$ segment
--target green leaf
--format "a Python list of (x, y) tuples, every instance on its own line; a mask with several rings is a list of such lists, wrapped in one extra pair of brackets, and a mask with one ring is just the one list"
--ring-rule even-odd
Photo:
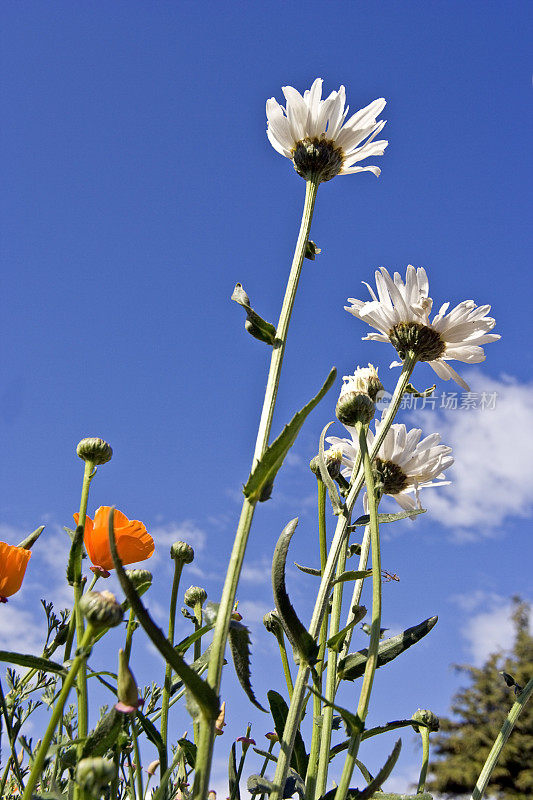
[(253, 796), (260, 793), (269, 795), (273, 790), (273, 783), (261, 775), (253, 774), (248, 778), (247, 785), (248, 792)]
[(315, 260), (316, 255), (318, 255), (322, 252), (320, 248), (311, 239), (306, 242), (305, 254), (304, 252), (304, 257), (310, 260)]
[(30, 550), (33, 545), (37, 540), (43, 531), (46, 526), (41, 526), (31, 533), (17, 545), (17, 547)]
[(295, 518), (289, 522), (280, 535), (274, 551), (272, 566), (272, 577), (273, 593), (277, 613), (289, 640), (293, 646), (307, 663), (311, 664), (315, 663), (318, 652), (318, 645), (299, 619), (291, 603), (286, 589), (285, 578), (285, 568), (287, 555), (290, 542), (299, 520)]
[[(369, 800), (371, 798), (383, 800), (385, 795), (378, 791), (381, 786), (389, 776), (399, 756), (401, 749), (401, 740), (397, 740), (393, 749), (385, 764), (379, 771), (373, 780), (362, 791), (355, 788), (348, 789), (346, 796), (347, 800)], [(321, 800), (333, 800), (338, 788), (334, 788), (322, 796)], [(423, 795), (417, 795), (417, 800)]]
[(158, 751), (158, 753), (166, 752), (166, 749), (160, 733), (150, 719), (146, 716), (138, 709), (137, 710), (135, 716), (141, 726), (147, 737), (154, 745)]
[(296, 567), (301, 571), (307, 574), (309, 574), (317, 577), (321, 577), (322, 574), (321, 569), (312, 568), (310, 567), (306, 567), (301, 565), (296, 562), (293, 562)]
[(334, 515), (339, 516), (342, 512), (344, 505), (340, 500), (335, 484), (328, 471), (324, 453), (324, 441), (326, 432), (333, 423), (333, 421), (324, 426), (320, 436), (319, 443), (318, 462), (321, 478), (327, 489)]
[[(274, 690), (270, 690), (267, 695), (274, 724), (274, 727), (280, 742), (283, 740), (283, 734), (288, 713), (288, 707), (283, 697)], [(305, 745), (299, 729), (296, 734), (293, 750), (290, 761), (290, 765), (300, 775), (305, 775), (307, 771), (308, 760), (308, 756), (305, 749)]]
[(253, 747), (255, 748), (252, 748), (254, 752), (264, 758), (269, 760), (270, 761), (277, 762), (277, 756), (274, 756), (273, 754), (259, 748)]
[(58, 674), (64, 677), (67, 675), (67, 670), (60, 664), (41, 657), (13, 652), (0, 650), (0, 662), (5, 662), (20, 666), (27, 667), (45, 672), (50, 672)]
[(234, 620), (230, 620), (230, 625), (228, 634), (229, 642), (236, 673), (240, 683), (249, 700), (259, 709), (267, 713), (261, 704), (257, 701), (251, 685), (250, 656), (250, 632), (248, 628), (240, 622)]
[(326, 698), (312, 686), (308, 687), (313, 694), (314, 694), (327, 706), (331, 707), (339, 713), (346, 725), (348, 732), (351, 736), (357, 734), (362, 729), (364, 722), (357, 715), (349, 711), (343, 707), (336, 704)]
[(436, 384), (425, 390), (420, 392), (410, 383), (408, 383), (404, 391), (406, 393), (411, 394), (418, 398), (424, 398), (428, 397), (432, 395), (436, 388)]
[[(409, 720), (397, 720), (389, 722), (384, 725), (364, 730), (361, 736), (361, 740), (365, 740), (381, 734), (405, 727), (413, 727), (415, 730), (417, 725), (421, 725), (424, 727), (430, 727), (423, 723), (418, 723), (411, 719)], [(350, 741), (350, 739), (346, 739), (346, 740), (332, 747), (330, 751), (329, 760), (331, 760), (339, 753), (347, 749)]]
[(83, 546), (84, 530), (84, 526), (77, 526), (72, 540), (66, 574), (69, 585), (73, 585), (81, 579), (81, 560), (80, 556)]
[(211, 624), (205, 625), (200, 628), (174, 646), (177, 652), (181, 655), (185, 654), (188, 649), (193, 645), (195, 641), (199, 640), (211, 630), (214, 628), (214, 622)]
[(347, 571), (343, 573), (339, 576), (331, 580), (331, 585), (338, 583), (357, 580), (364, 579), (372, 575), (372, 569), (367, 570), (353, 571)]
[(110, 507), (108, 524), (110, 548), (114, 566), (121, 586), (138, 620), (154, 644), (176, 673), (183, 681), (204, 715), (209, 719), (216, 719), (219, 713), (220, 705), (219, 698), (210, 686), (179, 656), (162, 631), (154, 622), (142, 602), (132, 583), (126, 574), (117, 552), (114, 530), (114, 507)]
[(197, 746), (192, 742), (183, 736), (182, 738), (178, 740), (178, 745), (182, 750), (185, 757), (186, 762), (194, 769), (196, 764)]
[(267, 449), (260, 460), (252, 471), (243, 490), (246, 497), (253, 502), (258, 502), (261, 498), (264, 489), (272, 484), (277, 473), (280, 468), (287, 453), (294, 443), (301, 428), (306, 418), (324, 396), (331, 387), (336, 377), (336, 369), (333, 368), (318, 394), (298, 412), (286, 426), (281, 433)]
[(105, 716), (100, 719), (93, 731), (91, 731), (87, 737), (83, 746), (82, 758), (95, 757), (103, 756), (114, 744), (122, 728), (124, 720), (124, 716), (113, 707)]
[(236, 744), (234, 741), (231, 747), (228, 767), (229, 787), (229, 792), (230, 798), (234, 798), (236, 800), (240, 800), (240, 791), (238, 781), (236, 759)]
[(237, 283), (233, 292), (231, 299), (245, 309), (247, 317), (245, 323), (246, 330), (255, 338), (272, 346), (275, 341), (276, 330), (275, 326), (261, 318), (251, 307), (249, 298), (241, 284)]
[(347, 634), (351, 629), (363, 619), (367, 612), (366, 606), (358, 606), (353, 619), (351, 622), (327, 641), (327, 647), (336, 652), (340, 652), (341, 649)]
[[(393, 637), (381, 641), (379, 645), (377, 663), (377, 669), (394, 659), (425, 636), (434, 626), (438, 620), (438, 616), (433, 616)], [(368, 653), (367, 648), (348, 655), (339, 662), (338, 672), (339, 678), (350, 681), (356, 679), (364, 674)]]
[[(388, 513), (382, 513), (378, 514), (378, 523), (380, 524), (392, 522), (409, 517), (411, 517), (426, 513), (426, 509), (415, 509), (411, 511), (404, 511), (390, 514)], [(362, 515), (351, 524), (350, 529), (354, 529), (358, 527), (366, 526), (370, 524), (370, 519), (369, 515)]]

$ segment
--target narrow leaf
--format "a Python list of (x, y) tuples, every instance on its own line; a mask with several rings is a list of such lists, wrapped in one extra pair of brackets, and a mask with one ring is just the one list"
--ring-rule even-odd
[[(394, 513), (382, 513), (378, 514), (378, 524), (388, 523), (426, 513), (426, 509), (415, 509), (410, 511), (405, 511)], [(351, 524), (350, 528), (353, 529), (366, 526), (370, 524), (370, 519), (369, 515), (362, 515)]]
[[(433, 628), (439, 618), (435, 616), (425, 620), (417, 625), (407, 629), (400, 634), (380, 642), (378, 652), (377, 669), (392, 660), (421, 639)], [(347, 656), (339, 662), (338, 674), (340, 678), (351, 681), (356, 679), (364, 674), (368, 653), (367, 648)]]
[(327, 489), (334, 515), (338, 516), (342, 512), (343, 504), (340, 500), (335, 484), (328, 471), (324, 453), (324, 441), (326, 432), (333, 423), (333, 421), (324, 426), (320, 436), (319, 443), (318, 462), (321, 478)]
[(165, 745), (159, 732), (150, 719), (137, 709), (135, 716), (141, 726), (147, 737), (154, 745), (160, 754), (166, 751)]
[(384, 765), (379, 771), (371, 782), (367, 786), (364, 790), (360, 792), (358, 800), (368, 800), (373, 797), (376, 792), (380, 789), (382, 785), (389, 776), (397, 761), (401, 750), (401, 740), (398, 738), (391, 753)]
[(246, 330), (255, 338), (268, 344), (273, 345), (275, 341), (276, 327), (262, 318), (251, 307), (249, 298), (241, 284), (237, 283), (231, 297), (232, 300), (244, 308), (247, 316), (245, 324)]
[[(415, 730), (417, 725), (421, 725), (424, 727), (429, 727), (424, 723), (416, 722), (411, 719), (409, 720), (397, 720), (389, 722), (384, 725), (364, 730), (361, 736), (361, 740), (365, 740), (381, 734), (405, 727), (413, 727)], [(346, 740), (332, 747), (330, 751), (329, 760), (331, 760), (339, 753), (347, 749), (350, 741), (350, 739), (346, 739)]]
[(81, 578), (80, 555), (83, 547), (84, 527), (82, 526), (77, 526), (73, 536), (69, 556), (66, 575), (70, 585), (74, 585)]
[(126, 574), (117, 551), (114, 530), (114, 507), (110, 507), (109, 516), (109, 543), (114, 566), (122, 588), (138, 620), (156, 647), (187, 687), (205, 716), (209, 719), (214, 719), (218, 716), (220, 705), (219, 699), (213, 690), (178, 654), (169, 642), (163, 632), (154, 622), (139, 597), (132, 583)]
[(264, 488), (272, 484), (277, 473), (280, 468), (289, 449), (293, 445), (306, 418), (331, 387), (336, 377), (336, 369), (333, 367), (322, 387), (315, 397), (300, 410), (285, 427), (281, 433), (267, 449), (258, 463), (252, 471), (242, 491), (249, 500), (256, 502), (260, 500)]
[(301, 571), (307, 574), (309, 574), (317, 577), (321, 577), (322, 574), (320, 569), (302, 566), (296, 562), (293, 562), (296, 567)]
[(114, 744), (122, 728), (124, 720), (124, 716), (113, 707), (107, 714), (100, 719), (93, 731), (90, 732), (85, 741), (82, 752), (82, 758), (95, 757), (103, 756)]
[(58, 674), (64, 677), (67, 675), (67, 670), (60, 664), (41, 657), (2, 650), (0, 653), (0, 662), (7, 662), (15, 665), (27, 667), (45, 672), (50, 672)]
[(366, 606), (358, 606), (356, 612), (354, 612), (354, 617), (351, 622), (327, 641), (327, 647), (336, 652), (340, 652), (345, 639), (348, 632), (363, 619), (367, 612)]
[(348, 733), (352, 736), (361, 731), (364, 723), (357, 715), (334, 703), (323, 696), (312, 685), (308, 688), (314, 694), (326, 705), (334, 709), (339, 713), (346, 725)]
[(43, 531), (46, 526), (41, 526), (31, 533), (17, 545), (20, 548), (29, 550), (37, 540)]
[(195, 768), (196, 762), (197, 750), (197, 746), (192, 742), (186, 738), (183, 737), (178, 740), (178, 745), (182, 750), (184, 754), (186, 762), (193, 768)]
[[(288, 707), (283, 697), (274, 690), (270, 690), (267, 694), (271, 713), (274, 723), (274, 727), (280, 741), (282, 741), (286, 721), (288, 713)], [(307, 771), (308, 760), (308, 756), (305, 749), (305, 745), (301, 733), (297, 729), (293, 750), (290, 761), (290, 765), (299, 775), (305, 775)]]
[(257, 700), (253, 691), (251, 683), (250, 658), (250, 632), (248, 628), (240, 622), (235, 620), (231, 620), (228, 634), (229, 642), (236, 673), (239, 681), (249, 700), (259, 709), (267, 713), (263, 707)]
[(372, 575), (372, 569), (356, 571), (347, 571), (343, 573), (339, 576), (331, 580), (331, 585), (338, 583), (357, 580), (366, 578)]
[(240, 800), (240, 791), (238, 783), (236, 759), (236, 744), (234, 741), (231, 747), (228, 767), (229, 785), (229, 796), (235, 800)]
[(205, 625), (195, 631), (189, 636), (184, 639), (177, 644), (174, 645), (176, 651), (181, 655), (185, 654), (188, 649), (194, 644), (194, 642), (200, 639), (214, 628), (214, 623)]
[(291, 603), (286, 589), (285, 576), (285, 566), (289, 545), (299, 520), (295, 518), (289, 522), (280, 535), (274, 551), (272, 566), (272, 578), (273, 592), (276, 609), (288, 638), (291, 643), (301, 656), (305, 660), (310, 664), (315, 663), (318, 651), (318, 645), (299, 619)]

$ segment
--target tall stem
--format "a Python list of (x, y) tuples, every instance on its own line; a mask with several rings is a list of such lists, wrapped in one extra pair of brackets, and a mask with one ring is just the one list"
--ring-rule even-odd
[[(318, 187), (318, 180), (308, 180), (306, 184), (306, 192), (301, 224), (275, 337), (265, 395), (258, 431), (253, 459), (253, 466), (260, 460), (268, 445), (290, 320), (305, 254)], [(256, 503), (245, 498), (231, 554), (216, 622), (208, 671), (208, 683), (219, 693), (225, 648), (233, 606)], [(192, 793), (194, 800), (206, 800), (212, 759), (214, 739), (214, 724), (213, 720), (201, 719), (194, 783)]]
[(357, 711), (359, 729), (352, 734), (339, 785), (334, 800), (345, 800), (354, 769), (366, 717), (368, 713), (369, 704), (377, 663), (380, 638), (382, 596), (380, 546), (378, 516), (378, 501), (376, 495), (371, 461), (367, 446), (367, 427), (358, 422), (356, 426), (359, 439), (359, 447), (362, 457), (369, 509), (372, 562), (372, 610), (370, 639), (366, 664)]
[(419, 728), (422, 742), (422, 762), (417, 791), (417, 795), (424, 792), (429, 762), (429, 735), (430, 733), (429, 728), (420, 726)]
[[(327, 605), (331, 582), (338, 558), (347, 533), (353, 507), (364, 482), (364, 471), (360, 471), (350, 488), (343, 509), (338, 518), (336, 529), (322, 578), (309, 628), (310, 636), (317, 637)], [(304, 662), (299, 669), (286, 722), (271, 793), (270, 800), (281, 800), (296, 734), (300, 723), (309, 669)], [(387, 412), (376, 436), (370, 454), (371, 461), (375, 458), (400, 406), (402, 397), (416, 362), (416, 356), (409, 352), (404, 361), (401, 373)]]

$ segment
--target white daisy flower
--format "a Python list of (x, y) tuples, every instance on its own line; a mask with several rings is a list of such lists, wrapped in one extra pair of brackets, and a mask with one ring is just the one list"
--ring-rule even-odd
[[(404, 510), (411, 511), (421, 508), (419, 490), (427, 487), (448, 485), (451, 481), (445, 481), (444, 471), (454, 463), (450, 447), (440, 444), (440, 434), (434, 433), (421, 440), (422, 431), (418, 429), (407, 430), (404, 424), (394, 423), (389, 429), (373, 463), (378, 482), (382, 484), (382, 493), (392, 496)], [(327, 442), (343, 453), (341, 472), (346, 478), (350, 478), (355, 461), (359, 453), (359, 443), (357, 431), (353, 428), (347, 427), (352, 439), (341, 439), (337, 437), (328, 437)], [(372, 448), (375, 437), (374, 433), (368, 429), (367, 437), (368, 449)], [(376, 421), (376, 434), (378, 433), (382, 422)]]
[(372, 400), (375, 400), (379, 392), (383, 391), (383, 386), (378, 376), (378, 371), (370, 362), (367, 367), (356, 367), (354, 374), (352, 375), (343, 376), (343, 384), (341, 388), (339, 399), (349, 392), (362, 392), (368, 394)]
[(368, 157), (382, 155), (388, 144), (386, 140), (373, 141), (387, 121), (376, 121), (387, 102), (381, 97), (346, 119), (350, 107), (345, 107), (345, 89), (342, 85), (337, 92), (333, 92), (325, 99), (321, 100), (323, 79), (317, 78), (303, 96), (295, 88), (288, 86), (282, 88), (286, 101), (286, 107), (281, 106), (274, 97), (267, 100), (266, 107), (268, 139), (276, 151), (293, 161), (296, 171), (306, 179), (318, 177), (319, 181), (326, 181), (338, 174), (348, 174), (369, 170), (379, 177), (380, 169), (375, 166), (354, 166), (360, 161)]
[[(413, 351), (419, 361), (427, 361), (441, 379), (447, 380), (451, 378), (468, 391), (468, 385), (447, 362), (453, 359), (470, 364), (484, 362), (485, 356), (482, 345), (500, 339), (500, 335), (489, 333), (495, 325), (495, 320), (486, 314), (491, 310), (489, 305), (479, 306), (472, 300), (465, 300), (447, 313), (450, 303), (443, 304), (431, 323), (429, 319), (433, 301), (428, 295), (429, 285), (425, 270), (408, 265), (405, 283), (397, 272), (391, 277), (385, 267), (375, 273), (377, 296), (369, 285), (365, 283), (372, 297), (370, 302), (348, 297), (349, 306), (344, 309), (376, 329), (380, 333), (370, 333), (363, 339), (391, 343), (403, 360), (409, 351)], [(390, 366), (399, 366), (402, 362), (393, 362)]]

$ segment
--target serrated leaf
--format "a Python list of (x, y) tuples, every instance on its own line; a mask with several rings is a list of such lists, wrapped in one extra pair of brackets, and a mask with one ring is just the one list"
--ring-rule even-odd
[(50, 672), (58, 674), (64, 677), (67, 675), (67, 671), (62, 665), (42, 657), (0, 650), (0, 662), (7, 662), (19, 666), (23, 666), (38, 670), (45, 672)]
[(331, 580), (331, 585), (338, 583), (363, 579), (372, 576), (372, 569), (365, 570), (347, 571), (343, 573), (339, 576)]
[(315, 663), (318, 652), (318, 645), (298, 617), (290, 601), (285, 582), (285, 566), (289, 545), (299, 520), (295, 518), (289, 522), (280, 535), (274, 551), (272, 566), (272, 582), (274, 599), (277, 613), (289, 640), (293, 646), (307, 663), (311, 664)]
[[(391, 731), (405, 727), (413, 727), (415, 730), (417, 725), (421, 725), (424, 727), (430, 727), (424, 723), (419, 723), (412, 719), (408, 720), (397, 720), (389, 722), (384, 725), (364, 730), (361, 736), (361, 741), (374, 737), (383, 733), (387, 733)], [(329, 760), (331, 760), (337, 755), (348, 748), (350, 739), (346, 739), (345, 741), (338, 744), (331, 748), (329, 756)]]
[(321, 574), (321, 569), (312, 568), (310, 567), (306, 567), (301, 565), (296, 562), (293, 562), (296, 567), (301, 571), (304, 573), (312, 575), (317, 577), (321, 577), (322, 573)]
[[(433, 616), (393, 637), (380, 641), (376, 668), (383, 666), (398, 656), (425, 636), (434, 626), (438, 620), (438, 616)], [(339, 662), (338, 671), (339, 678), (350, 681), (356, 679), (364, 674), (369, 649), (364, 649), (348, 655)]]
[(229, 787), (229, 795), (232, 800), (240, 800), (240, 791), (238, 781), (236, 759), (236, 744), (234, 741), (231, 747), (228, 767)]
[(268, 344), (273, 345), (275, 341), (276, 330), (275, 326), (261, 318), (250, 305), (250, 300), (241, 284), (237, 283), (233, 292), (231, 299), (245, 309), (247, 317), (245, 323), (246, 330), (255, 338)]
[(319, 441), (318, 463), (321, 478), (327, 489), (334, 515), (338, 516), (342, 512), (344, 505), (340, 500), (335, 484), (328, 471), (324, 453), (324, 441), (326, 432), (333, 423), (333, 421), (325, 426), (321, 433)]
[(127, 576), (117, 552), (114, 530), (114, 507), (110, 507), (108, 525), (110, 549), (117, 576), (122, 588), (138, 620), (151, 640), (175, 672), (181, 678), (203, 713), (209, 719), (216, 719), (219, 713), (220, 703), (216, 694), (206, 681), (202, 680), (199, 676), (178, 654), (169, 642), (163, 632), (154, 622), (142, 602), (131, 581)]
[[(288, 713), (288, 707), (283, 697), (274, 690), (270, 690), (267, 695), (275, 730), (281, 743), (283, 738), (283, 734)], [(308, 756), (305, 749), (305, 745), (301, 733), (297, 729), (293, 750), (290, 761), (290, 766), (300, 775), (305, 775), (307, 771), (308, 760)]]
[(43, 531), (46, 526), (41, 526), (31, 533), (17, 545), (17, 547), (30, 550), (33, 545), (37, 540)]
[[(388, 523), (409, 517), (417, 516), (421, 514), (426, 513), (426, 509), (412, 509), (414, 510), (394, 513), (382, 513), (378, 514), (378, 524)], [(364, 527), (370, 524), (370, 516), (365, 514), (356, 519), (350, 526), (350, 529), (354, 529), (358, 527)]]
[(243, 624), (235, 620), (230, 620), (230, 625), (228, 635), (230, 648), (238, 680), (247, 696), (250, 701), (259, 709), (267, 713), (261, 704), (257, 701), (251, 685), (250, 656), (250, 630)]
[(284, 428), (282, 432), (268, 448), (252, 471), (243, 489), (245, 495), (251, 502), (258, 502), (264, 489), (273, 483), (275, 477), (282, 464), (285, 457), (290, 448), (294, 443), (301, 428), (306, 418), (324, 396), (331, 387), (336, 378), (336, 369), (333, 367), (322, 387), (315, 397), (300, 410)]

